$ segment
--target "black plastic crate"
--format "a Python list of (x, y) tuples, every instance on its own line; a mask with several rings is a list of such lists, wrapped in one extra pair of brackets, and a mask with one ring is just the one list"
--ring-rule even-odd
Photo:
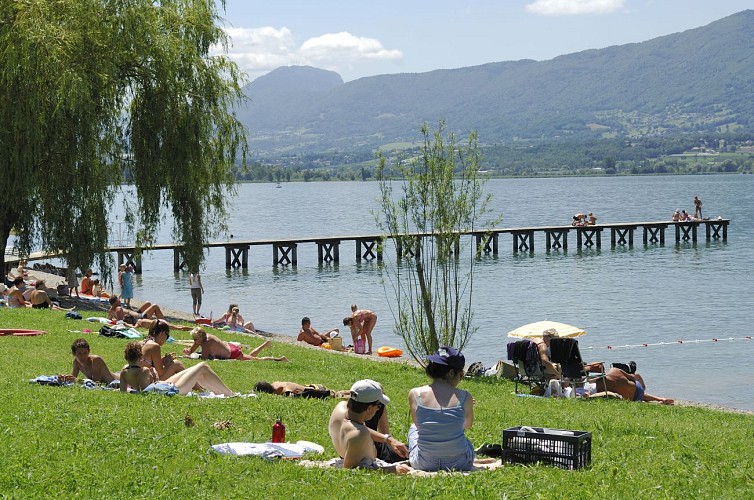
[(518, 463), (522, 464), (537, 463), (551, 465), (570, 470), (583, 468), (591, 463), (591, 433), (584, 431), (574, 431), (536, 427), (518, 427), (504, 429), (502, 438), (503, 458), (504, 463)]

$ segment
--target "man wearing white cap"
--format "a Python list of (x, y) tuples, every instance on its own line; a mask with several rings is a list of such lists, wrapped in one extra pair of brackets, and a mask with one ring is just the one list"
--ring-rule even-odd
[[(383, 392), (381, 385), (373, 380), (366, 379), (355, 382), (350, 390), (350, 397), (347, 402), (343, 401), (337, 404), (331, 415), (328, 428), (334, 448), (343, 459), (342, 468), (353, 468), (358, 467), (376, 469), (403, 474), (408, 473), (411, 469), (407, 464), (389, 464), (376, 458), (376, 450), (371, 433), (365, 422), (373, 417), (382, 405), (388, 405), (391, 401)], [(390, 435), (386, 435), (385, 440), (390, 439)]]

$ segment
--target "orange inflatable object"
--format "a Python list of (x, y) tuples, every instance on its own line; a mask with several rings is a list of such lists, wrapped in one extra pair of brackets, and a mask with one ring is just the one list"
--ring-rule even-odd
[(325, 342), (320, 345), (321, 348), (328, 349), (328, 350), (332, 349), (331, 345), (329, 343)]
[(392, 347), (387, 346), (383, 346), (379, 348), (378, 347), (377, 352), (378, 356), (385, 357), (400, 357), (404, 353), (400, 349)]

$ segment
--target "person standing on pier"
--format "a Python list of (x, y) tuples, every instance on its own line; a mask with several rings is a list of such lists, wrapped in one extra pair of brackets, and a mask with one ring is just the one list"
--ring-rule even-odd
[(202, 302), (202, 295), (204, 292), (201, 276), (198, 270), (189, 274), (189, 286), (192, 299), (192, 303), (193, 313), (195, 317), (200, 317), (200, 310)]
[(694, 198), (694, 204), (695, 210), (694, 217), (698, 219), (702, 219), (702, 202), (697, 195)]

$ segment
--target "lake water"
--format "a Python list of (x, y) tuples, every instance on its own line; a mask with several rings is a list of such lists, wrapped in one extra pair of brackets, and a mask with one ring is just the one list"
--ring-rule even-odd
[[(643, 246), (640, 231), (635, 232), (635, 247), (610, 249), (609, 232), (603, 234), (603, 249), (576, 250), (575, 234), (570, 234), (570, 250), (544, 252), (544, 234), (535, 236), (535, 252), (513, 255), (511, 235), (501, 235), (499, 256), (482, 258), (473, 284), (476, 333), (465, 350), (467, 362), (481, 361), (489, 367), (505, 355), (506, 332), (523, 324), (546, 319), (582, 326), (588, 333), (579, 340), (584, 359), (610, 362), (635, 360), (653, 394), (754, 410), (754, 341), (742, 340), (694, 343), (689, 341), (752, 336), (752, 263), (754, 259), (753, 202), (754, 176), (746, 175), (701, 176), (493, 179), (485, 187), (493, 197), (493, 209), (504, 216), (501, 227), (526, 227), (542, 225), (567, 225), (575, 212), (595, 212), (599, 223), (667, 220), (675, 208), (693, 212), (693, 196), (698, 195), (704, 201), (704, 216), (731, 218), (727, 242), (705, 242), (703, 231), (698, 243), (675, 244), (672, 230), (666, 235), (666, 246)], [(251, 247), (249, 270), (226, 270), (224, 249), (211, 250), (202, 273), (206, 292), (202, 312), (219, 316), (232, 301), (240, 304), (241, 313), (261, 330), (296, 335), (302, 316), (310, 316), (316, 329), (323, 330), (341, 325), (352, 303), (376, 311), (380, 319), (374, 332), (375, 348), (384, 345), (402, 346), (393, 333), (392, 292), (383, 286), (382, 266), (375, 262), (355, 262), (355, 242), (344, 242), (340, 249), (340, 265), (318, 266), (316, 244), (299, 244), (297, 267), (273, 267), (271, 246)], [(232, 207), (229, 228), (235, 239), (302, 238), (377, 233), (373, 212), (378, 209), (379, 185), (373, 182), (347, 183), (287, 183), (279, 190), (272, 184), (243, 184)], [(157, 302), (173, 309), (191, 311), (186, 272), (173, 273), (172, 251), (145, 253), (142, 274), (135, 280), (136, 298)], [(606, 349), (611, 346), (651, 344), (663, 341), (672, 345)], [(168, 228), (160, 240), (168, 241)]]

